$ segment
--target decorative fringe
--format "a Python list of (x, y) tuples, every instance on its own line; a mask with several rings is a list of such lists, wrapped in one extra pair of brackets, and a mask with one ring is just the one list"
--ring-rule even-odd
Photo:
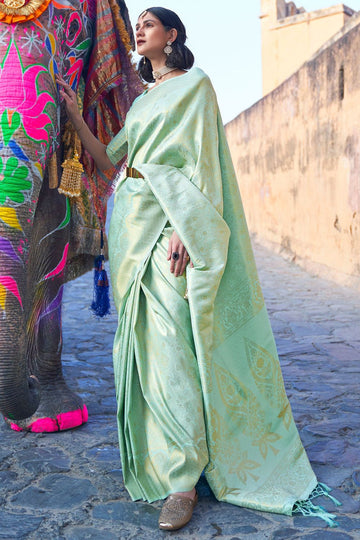
[(330, 513), (325, 510), (322, 506), (318, 506), (313, 504), (312, 499), (317, 497), (324, 496), (330, 499), (337, 506), (341, 506), (341, 503), (334, 497), (330, 495), (331, 488), (322, 483), (318, 483), (314, 490), (312, 492), (307, 500), (303, 501), (297, 501), (294, 505), (293, 510), (293, 514), (301, 514), (304, 516), (318, 517), (322, 519), (331, 527), (336, 527), (339, 525), (336, 521), (336, 515)]
[(105, 258), (103, 254), (103, 247), (104, 243), (103, 238), (103, 229), (101, 229), (101, 254), (95, 258), (94, 265), (94, 297), (93, 301), (91, 305), (91, 309), (97, 317), (103, 317), (110, 313), (109, 284), (107, 274), (104, 265)]
[(335, 521), (336, 515), (327, 512), (323, 507), (314, 505), (310, 500), (305, 500), (307, 501), (302, 501), (296, 502), (293, 508), (293, 514), (301, 514), (308, 517), (318, 517), (322, 519), (331, 527), (337, 527), (338, 523)]
[(131, 59), (131, 53), (132, 49), (131, 40), (123, 19), (121, 15), (120, 9), (117, 0), (109, 0), (109, 4), (115, 20), (115, 23), (121, 39), (125, 47), (127, 54)]
[(318, 483), (316, 487), (312, 492), (309, 497), (310, 500), (316, 497), (324, 496), (328, 498), (337, 506), (341, 506), (342, 504), (341, 502), (331, 495), (330, 496), (331, 488), (329, 487), (323, 483)]
[(84, 170), (83, 166), (79, 160), (79, 154), (75, 148), (74, 154), (72, 159), (67, 159), (62, 163), (63, 171), (61, 181), (58, 190), (61, 193), (69, 197), (79, 197), (81, 194), (81, 177)]

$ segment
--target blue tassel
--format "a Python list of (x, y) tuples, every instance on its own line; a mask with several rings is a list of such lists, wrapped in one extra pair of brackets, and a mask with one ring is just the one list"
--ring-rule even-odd
[(310, 499), (296, 502), (292, 510), (293, 514), (301, 514), (308, 517), (317, 517), (322, 519), (331, 527), (338, 527), (338, 523), (336, 521), (336, 515), (327, 512), (323, 507), (314, 505)]
[(311, 499), (317, 497), (324, 496), (328, 498), (337, 506), (343, 506), (341, 505), (343, 504), (330, 494), (331, 490), (332, 491), (330, 487), (329, 487), (325, 484), (319, 482), (316, 487), (311, 494), (309, 498)]
[[(94, 265), (94, 296), (93, 301), (91, 305), (91, 309), (97, 317), (103, 317), (111, 312), (110, 311), (109, 284), (107, 275), (106, 271), (104, 267), (104, 261), (105, 259), (103, 253), (101, 255), (95, 258)], [(101, 252), (103, 248), (103, 232), (101, 229)]]
[(341, 503), (334, 497), (330, 495), (331, 488), (322, 483), (318, 483), (317, 485), (310, 495), (307, 500), (303, 501), (297, 501), (293, 508), (293, 514), (301, 514), (305, 516), (309, 516), (318, 517), (322, 519), (331, 527), (336, 527), (339, 525), (336, 521), (336, 515), (330, 513), (326, 511), (323, 507), (314, 505), (312, 502), (312, 499), (323, 496), (327, 497), (337, 506), (341, 506)]

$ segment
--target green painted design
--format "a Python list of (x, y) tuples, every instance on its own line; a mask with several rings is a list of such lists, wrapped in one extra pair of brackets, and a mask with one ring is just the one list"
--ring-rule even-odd
[(91, 43), (92, 40), (89, 38), (87, 39), (86, 39), (74, 48), (76, 49), (74, 50), (81, 51), (86, 50), (90, 47)]
[(12, 115), (9, 110), (4, 110), (1, 116), (0, 125), (1, 123), (1, 128), (5, 145), (7, 146), (16, 130), (20, 127), (21, 123), (21, 117), (19, 113), (15, 111)]
[(66, 198), (66, 209), (65, 216), (63, 220), (58, 227), (51, 231), (43, 237), (40, 239), (39, 244), (48, 237), (55, 233), (56, 232), (66, 227), (69, 223), (71, 219), (71, 207), (70, 203), (69, 198)]
[(66, 198), (66, 214), (64, 219), (60, 225), (59, 224), (58, 230), (60, 230), (66, 227), (70, 221), (71, 217), (71, 208), (69, 198)]
[(25, 199), (23, 191), (29, 191), (32, 187), (32, 182), (26, 179), (29, 173), (27, 167), (20, 165), (19, 167), (19, 160), (14, 157), (10, 157), (7, 161), (4, 170), (4, 166), (1, 156), (0, 159), (0, 204), (5, 204), (7, 198), (16, 203), (23, 203)]

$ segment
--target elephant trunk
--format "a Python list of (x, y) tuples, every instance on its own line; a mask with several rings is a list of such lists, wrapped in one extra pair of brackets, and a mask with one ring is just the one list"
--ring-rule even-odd
[(12, 381), (7, 377), (5, 375), (5, 380), (0, 383), (0, 411), (5, 417), (11, 420), (21, 420), (29, 417), (37, 410), (40, 400), (40, 385), (36, 378), (32, 376), (25, 378), (20, 386), (17, 380)]

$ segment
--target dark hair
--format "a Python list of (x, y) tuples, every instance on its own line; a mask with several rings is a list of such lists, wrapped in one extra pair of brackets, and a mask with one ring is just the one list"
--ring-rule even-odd
[[(165, 28), (166, 32), (174, 28), (177, 30), (177, 37), (171, 46), (173, 50), (168, 56), (165, 63), (169, 67), (174, 67), (186, 70), (190, 69), (194, 63), (194, 57), (192, 53), (185, 44), (187, 38), (186, 34), (186, 30), (184, 25), (176, 13), (168, 9), (160, 7), (152, 7), (143, 11), (141, 15), (144, 13), (149, 12), (158, 18)], [(148, 82), (155, 82), (152, 73), (152, 66), (150, 60), (143, 56), (138, 65), (138, 72), (143, 79)]]

